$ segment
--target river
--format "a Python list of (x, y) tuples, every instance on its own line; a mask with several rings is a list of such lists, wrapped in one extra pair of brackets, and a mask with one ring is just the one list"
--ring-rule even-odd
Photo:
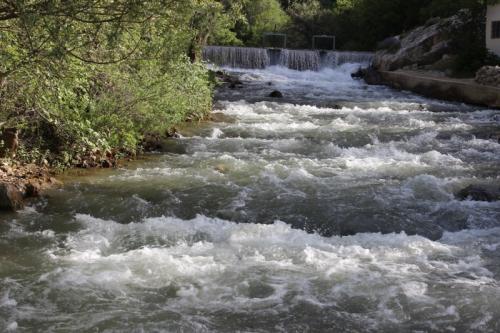
[[(0, 216), (0, 331), (35, 332), (478, 332), (500, 332), (500, 202), (458, 201), (453, 194), (470, 184), (500, 184), (500, 144), (487, 135), (500, 132), (500, 111), (427, 99), (418, 96), (352, 80), (349, 74), (360, 65), (344, 64), (337, 68), (300, 72), (279, 67), (237, 71), (245, 85), (240, 89), (221, 89), (216, 96), (213, 121), (180, 127), (181, 138), (168, 141), (161, 153), (152, 154), (121, 169), (88, 172), (78, 177), (64, 175), (65, 187), (50, 192), (18, 214)], [(282, 101), (265, 97), (275, 88), (284, 94)]]

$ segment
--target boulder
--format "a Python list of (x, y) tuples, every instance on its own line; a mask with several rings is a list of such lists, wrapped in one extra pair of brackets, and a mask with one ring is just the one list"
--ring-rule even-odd
[(384, 83), (382, 77), (378, 71), (372, 67), (368, 67), (370, 68), (361, 68), (356, 72), (350, 75), (354, 78), (357, 79), (364, 79), (367, 84), (372, 85), (381, 85)]
[(0, 183), (0, 211), (16, 211), (22, 209), (24, 206), (23, 195), (21, 191), (16, 187), (10, 184), (4, 183)]
[(383, 71), (392, 71), (413, 66), (420, 67), (432, 67), (433, 64), (443, 60), (443, 57), (447, 57), (454, 54), (455, 39), (463, 34), (460, 34), (472, 20), (472, 16), (470, 12), (466, 10), (462, 10), (458, 14), (446, 19), (434, 19), (429, 21), (426, 25), (418, 27), (410, 32), (383, 40), (378, 46), (380, 51), (376, 52), (373, 62), (373, 65), (376, 70)]
[(40, 194), (42, 186), (39, 182), (32, 181), (25, 185), (25, 191), (24, 195), (27, 199), (28, 198), (38, 197)]
[(498, 201), (500, 200), (500, 186), (484, 185), (470, 185), (457, 193), (456, 196), (459, 200), (485, 201), (489, 202)]
[(485, 66), (478, 70), (476, 74), (475, 81), (479, 84), (489, 86), (500, 87), (500, 66)]
[(269, 95), (269, 97), (274, 98), (283, 98), (283, 94), (279, 91), (276, 90), (272, 92)]

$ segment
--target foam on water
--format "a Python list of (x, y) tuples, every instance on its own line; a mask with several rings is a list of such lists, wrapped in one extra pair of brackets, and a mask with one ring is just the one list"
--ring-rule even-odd
[[(362, 327), (376, 331), (404, 325), (410, 329), (436, 329), (449, 327), (472, 329), (475, 324), (463, 319), (479, 311), (476, 307), (481, 304), (482, 327), (494, 328), (493, 318), (500, 295), (498, 281), (494, 279), (481, 256), (482, 249), (500, 240), (500, 229), (492, 229), (487, 232), (463, 232), (448, 235), (440, 242), (434, 242), (422, 237), (402, 234), (360, 234), (355, 236), (327, 238), (297, 230), (280, 221), (270, 225), (250, 224), (237, 224), (200, 215), (191, 221), (164, 217), (147, 219), (141, 222), (124, 225), (79, 214), (75, 219), (84, 227), (81, 231), (68, 235), (64, 248), (51, 249), (47, 254), (58, 267), (40, 277), (39, 282), (69, 301), (82, 302), (89, 298), (120, 299), (121, 305), (146, 306), (149, 301), (147, 290), (166, 290), (154, 298), (163, 305), (150, 311), (158, 318), (170, 311), (181, 314), (178, 325), (185, 327), (197, 323), (202, 330), (222, 325), (222, 312), (229, 316), (236, 308), (241, 316), (256, 318), (292, 328), (294, 320), (288, 323), (279, 316), (306, 306), (311, 310), (308, 330), (320, 327), (313, 319), (316, 314), (324, 312), (323, 325), (337, 321), (347, 326)], [(95, 312), (89, 309), (71, 322), (82, 328), (86, 328), (85, 318)], [(442, 292), (460, 287), (461, 292), (443, 299)], [(113, 308), (109, 303), (103, 310), (102, 315), (115, 316)], [(459, 245), (474, 236), (475, 242), (465, 250)], [(339, 317), (338, 308), (351, 309)], [(485, 297), (492, 303), (484, 308)], [(192, 315), (202, 312), (204, 319)]]

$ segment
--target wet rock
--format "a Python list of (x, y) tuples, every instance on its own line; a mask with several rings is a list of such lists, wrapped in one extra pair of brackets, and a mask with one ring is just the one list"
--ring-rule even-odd
[(457, 193), (456, 196), (459, 200), (486, 201), (487, 202), (500, 201), (500, 187), (492, 185), (470, 185)]
[(221, 82), (229, 84), (229, 88), (231, 89), (242, 88), (244, 83), (240, 80), (238, 76), (231, 75), (222, 71), (218, 71), (214, 73), (216, 76)]
[(109, 160), (104, 160), (102, 161), (101, 162), (101, 167), (104, 168), (109, 168), (113, 167), (112, 161), (111, 163)]
[(356, 72), (352, 73), (351, 76), (354, 79), (363, 79), (364, 75), (364, 70), (363, 68), (359, 68)]
[(0, 183), (0, 211), (16, 211), (22, 209), (24, 206), (23, 196), (20, 190), (16, 187), (10, 184), (4, 183)]
[(25, 191), (24, 195), (26, 198), (30, 198), (37, 197), (40, 195), (42, 185), (38, 182), (29, 182), (25, 187)]
[(234, 80), (233, 81), (229, 83), (229, 87), (230, 89), (243, 88), (243, 82), (239, 81), (241, 80), (236, 79)]
[(382, 77), (378, 71), (374, 68), (372, 67), (368, 67), (370, 68), (361, 68), (356, 72), (350, 75), (354, 78), (357, 79), (364, 79), (367, 84), (372, 85), (381, 85), (384, 83)]
[(280, 91), (276, 90), (272, 92), (269, 95), (269, 97), (274, 98), (282, 98), (284, 97), (282, 93)]

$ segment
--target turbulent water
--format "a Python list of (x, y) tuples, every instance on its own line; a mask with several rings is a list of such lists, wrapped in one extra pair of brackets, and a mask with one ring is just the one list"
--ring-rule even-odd
[[(212, 122), (179, 129), (184, 137), (166, 143), (163, 151), (119, 170), (98, 172), (79, 177), (67, 177), (65, 187), (54, 191), (19, 214), (0, 217), (0, 331), (45, 332), (500, 332), (500, 202), (456, 201), (454, 193), (470, 184), (500, 184), (500, 144), (488, 135), (500, 132), (500, 111), (424, 99), (414, 95), (353, 81), (348, 74), (358, 66), (350, 64), (318, 72), (296, 72), (281, 67), (241, 71), (244, 88), (219, 91)], [(283, 92), (284, 100), (273, 100), (266, 97), (275, 88)]]

